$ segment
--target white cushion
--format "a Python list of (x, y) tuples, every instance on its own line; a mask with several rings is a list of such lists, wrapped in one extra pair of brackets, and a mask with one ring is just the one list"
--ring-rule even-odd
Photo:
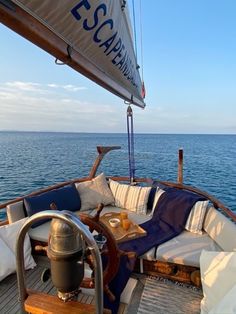
[(179, 264), (192, 266), (199, 267), (200, 265), (200, 256), (203, 249), (211, 251), (219, 251), (222, 249), (205, 233), (201, 235), (192, 233), (184, 230), (181, 234), (170, 240), (160, 245), (157, 249), (156, 254), (153, 258), (155, 260), (165, 261)]
[(83, 211), (96, 208), (97, 207), (99, 203), (103, 203), (105, 205), (113, 204), (114, 203), (114, 199), (105, 177), (106, 176), (102, 173), (95, 178), (91, 180), (75, 184), (80, 196), (81, 200), (81, 209), (79, 210)]
[(0, 238), (0, 250), (1, 254), (0, 263), (0, 281), (2, 280), (10, 274), (16, 271), (16, 263), (14, 254), (4, 241)]
[(236, 251), (236, 224), (231, 221), (221, 213), (213, 207), (210, 207), (207, 212), (205, 219), (203, 228), (216, 243), (225, 251)]
[[(31, 228), (28, 232), (31, 239), (40, 241), (44, 242), (48, 241), (50, 225), (50, 221), (34, 228)], [(134, 222), (134, 223), (139, 224), (143, 223), (151, 219), (151, 217), (147, 215), (138, 215), (137, 213), (128, 211), (128, 218)], [(102, 211), (101, 215), (111, 212), (120, 213), (121, 209), (117, 207), (111, 206), (105, 206)], [(92, 210), (86, 211), (84, 212), (90, 214), (93, 216), (97, 213), (96, 209)], [(80, 211), (77, 211), (76, 214), (80, 214)]]
[(121, 184), (118, 182), (111, 180), (109, 180), (111, 190), (115, 200), (115, 206), (134, 212), (138, 214), (142, 214), (146, 215), (147, 211), (147, 205), (148, 199), (151, 189), (151, 187), (132, 186), (125, 184)]
[(236, 312), (236, 283), (232, 288), (210, 311), (209, 314), (224, 314), (222, 313), (229, 314), (235, 314)]
[(31, 239), (38, 241), (39, 241), (47, 243), (49, 238), (49, 233), (51, 221), (48, 221), (34, 228), (30, 228), (28, 232)]
[(17, 221), (22, 219), (25, 218), (25, 213), (23, 207), (23, 201), (20, 201), (15, 203), (7, 205), (6, 209), (8, 220), (10, 224)]
[(157, 188), (154, 198), (153, 206), (150, 214), (148, 215), (152, 216), (156, 208), (158, 202), (160, 198), (160, 197), (165, 191), (158, 187)]
[[(0, 227), (0, 238), (4, 241), (14, 254), (15, 254), (16, 244), (16, 240), (19, 232), (21, 228), (25, 222), (28, 218), (24, 218), (14, 223), (6, 225)], [(31, 254), (31, 247), (30, 240), (28, 234), (26, 234), (24, 244), (24, 257), (25, 269), (31, 269), (35, 267), (36, 265), (34, 260)]]
[(200, 261), (201, 279), (204, 297), (201, 302), (201, 313), (204, 314), (209, 313), (220, 300), (235, 286), (236, 282), (236, 252), (213, 252), (203, 251), (200, 257)]
[(203, 221), (204, 221), (206, 211), (209, 201), (199, 201), (195, 203), (195, 204), (192, 208), (187, 220), (185, 227), (185, 229), (191, 232), (195, 233), (202, 234)]

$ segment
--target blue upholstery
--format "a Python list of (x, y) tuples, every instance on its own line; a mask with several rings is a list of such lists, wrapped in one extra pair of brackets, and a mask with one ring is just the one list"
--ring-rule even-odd
[[(34, 214), (46, 210), (50, 210), (50, 204), (54, 202), (58, 210), (65, 210), (76, 211), (80, 210), (81, 202), (79, 194), (74, 184), (71, 185), (68, 185), (64, 187), (43, 193), (39, 195), (27, 197), (24, 200), (24, 205), (28, 216), (32, 216)], [(43, 220), (36, 223), (32, 226), (34, 227), (38, 226), (49, 220)]]

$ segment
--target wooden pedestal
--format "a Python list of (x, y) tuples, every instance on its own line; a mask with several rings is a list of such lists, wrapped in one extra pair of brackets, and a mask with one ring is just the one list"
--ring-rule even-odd
[[(67, 313), (74, 314), (92, 314), (96, 313), (94, 305), (88, 304), (83, 304), (76, 301), (62, 302), (58, 297), (42, 293), (36, 292), (29, 292), (29, 295), (25, 301), (24, 306), (26, 312), (33, 314), (69, 314)], [(112, 311), (104, 309), (104, 313), (108, 314)]]

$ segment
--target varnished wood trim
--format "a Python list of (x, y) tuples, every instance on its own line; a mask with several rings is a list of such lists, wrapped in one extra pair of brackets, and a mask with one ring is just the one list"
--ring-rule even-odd
[(6, 225), (9, 224), (8, 220), (3, 220), (5, 221), (0, 221), (0, 226)]
[[(201, 283), (197, 282), (192, 281), (191, 275), (195, 272), (199, 270), (199, 268), (197, 267), (191, 266), (172, 263), (161, 261), (150, 261), (142, 259), (143, 265), (143, 273), (147, 275), (155, 276), (159, 276), (165, 278), (178, 281), (181, 282), (199, 286), (200, 284)], [(140, 260), (138, 259), (136, 263), (135, 269), (138, 273), (140, 270)]]
[[(30, 313), (35, 314), (50, 314), (54, 313), (59, 314), (95, 314), (95, 306), (90, 304), (83, 304), (75, 301), (65, 302), (61, 300), (56, 296), (49, 295), (44, 293), (28, 291), (28, 296), (24, 304), (25, 310)], [(112, 311), (104, 309), (103, 313), (109, 314)]]

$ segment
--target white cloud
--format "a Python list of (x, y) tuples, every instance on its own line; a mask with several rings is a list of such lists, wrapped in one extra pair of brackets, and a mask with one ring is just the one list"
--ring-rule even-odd
[(28, 82), (15, 81), (11, 82), (6, 82), (5, 85), (7, 87), (13, 88), (17, 90), (28, 91), (38, 91), (40, 86), (40, 84), (38, 83)]
[(52, 84), (47, 84), (48, 87), (54, 88), (58, 88), (59, 86), (59, 85), (51, 83)]
[(64, 90), (75, 92), (80, 90), (84, 90), (87, 88), (83, 87), (79, 87), (72, 85), (63, 85), (62, 88), (66, 89)]
[(77, 86), (69, 84), (65, 85), (61, 85), (52, 83), (51, 84), (47, 84), (48, 87), (53, 88), (63, 89), (70, 92), (76, 92), (82, 90), (86, 90), (87, 88), (83, 86)]
[(79, 88), (72, 85), (66, 85), (63, 87), (56, 84), (43, 84), (24, 82), (8, 82), (0, 85), (0, 130), (23, 130), (42, 131), (40, 130), (57, 131), (110, 132), (115, 131), (119, 132), (124, 130), (121, 127), (121, 115), (116, 110), (116, 106), (103, 104), (97, 102), (87, 101), (73, 92)]

